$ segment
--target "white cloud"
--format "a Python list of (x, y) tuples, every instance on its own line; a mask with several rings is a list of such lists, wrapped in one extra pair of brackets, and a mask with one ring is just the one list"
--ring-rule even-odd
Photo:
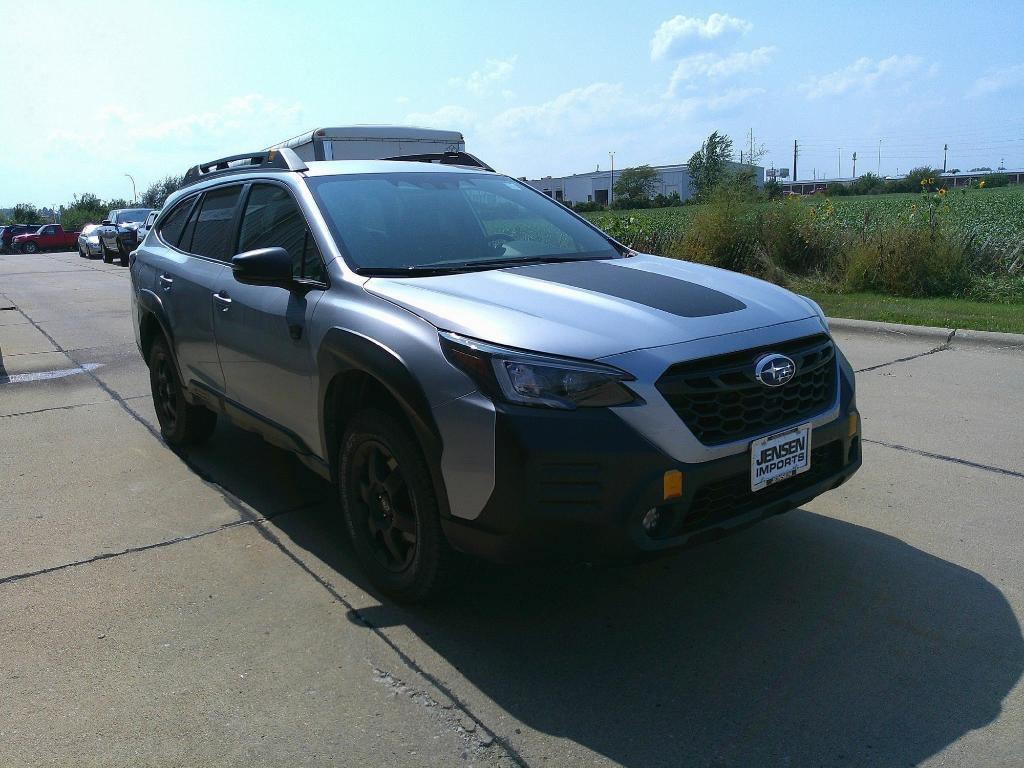
[(514, 69), (517, 61), (517, 54), (503, 60), (488, 60), (482, 70), (477, 70), (464, 77), (457, 77), (449, 79), (449, 85), (456, 87), (464, 87), (474, 93), (479, 94), (485, 93), (494, 85), (507, 78)]
[(547, 134), (553, 134), (606, 121), (612, 114), (618, 114), (627, 103), (622, 85), (599, 82), (563, 93), (553, 99), (538, 105), (521, 106), (509, 108), (495, 117), (493, 123), (496, 129), (516, 133), (525, 128), (531, 128)]
[(410, 113), (406, 116), (405, 123), (412, 125), (417, 125), (422, 127), (464, 131), (464, 126), (471, 123), (476, 119), (474, 113), (467, 109), (456, 105), (447, 105), (431, 112)]
[(721, 79), (744, 73), (749, 73), (758, 71), (770, 63), (777, 49), (773, 46), (766, 46), (747, 52), (738, 52), (725, 56), (709, 53), (699, 53), (685, 58), (678, 63), (670, 80), (669, 95), (674, 95), (681, 84), (703, 77), (714, 79)]
[(970, 91), (971, 96), (984, 96), (1024, 85), (1024, 63), (993, 70), (976, 80)]
[(706, 106), (709, 111), (716, 112), (721, 112), (731, 110), (755, 97), (767, 92), (765, 88), (752, 87), (750, 88), (735, 88), (713, 96), (706, 100)]
[(231, 98), (220, 107), (211, 111), (174, 116), (161, 120), (155, 120), (117, 104), (100, 106), (91, 122), (73, 123), (74, 128), (58, 128), (47, 136), (49, 141), (77, 146), (93, 154), (124, 154), (136, 149), (159, 145), (165, 152), (176, 152), (188, 149), (221, 146), (227, 138), (232, 146), (258, 149), (262, 147), (249, 145), (250, 137), (258, 130), (261, 138), (257, 141), (267, 144), (281, 139), (293, 127), (302, 110), (301, 104), (277, 102), (259, 94)]
[(922, 75), (932, 77), (937, 71), (936, 65), (926, 68), (923, 60), (919, 55), (894, 55), (878, 61), (865, 57), (859, 59), (852, 64), (840, 70), (812, 78), (799, 87), (809, 99), (840, 95), (850, 92), (871, 92), (880, 87), (906, 85), (911, 78)]
[(662, 23), (656, 31), (650, 43), (652, 60), (678, 56), (682, 53), (695, 41), (703, 40), (708, 41), (729, 34), (742, 34), (752, 29), (753, 25), (747, 21), (727, 14), (713, 13), (705, 19), (678, 15)]

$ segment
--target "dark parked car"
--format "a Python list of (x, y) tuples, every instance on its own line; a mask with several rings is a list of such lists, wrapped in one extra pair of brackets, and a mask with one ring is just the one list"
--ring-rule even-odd
[(101, 254), (105, 263), (111, 263), (116, 255), (120, 258), (122, 265), (127, 266), (129, 253), (135, 249), (139, 243), (138, 230), (144, 223), (151, 209), (146, 208), (115, 209), (109, 212), (107, 218), (102, 221), (101, 226), (96, 233), (99, 238)]
[(17, 224), (7, 225), (0, 229), (0, 253), (12, 253), (14, 237), (25, 234), (37, 232), (44, 225), (39, 222), (34, 224)]

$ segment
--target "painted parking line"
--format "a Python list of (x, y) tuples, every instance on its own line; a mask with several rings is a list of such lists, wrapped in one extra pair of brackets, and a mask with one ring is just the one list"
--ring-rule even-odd
[(63, 378), (88, 372), (96, 369), (102, 367), (103, 363), (86, 363), (79, 366), (72, 368), (48, 371), (18, 374), (0, 375), (0, 385), (9, 384), (25, 383)]

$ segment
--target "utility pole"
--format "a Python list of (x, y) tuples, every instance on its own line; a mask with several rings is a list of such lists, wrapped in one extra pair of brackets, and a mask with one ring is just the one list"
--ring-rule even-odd
[(841, 178), (842, 174), (841, 173), (841, 151), (842, 153), (841, 147), (837, 149), (838, 168), (837, 166), (837, 179)]
[(857, 152), (855, 151), (852, 156), (852, 178), (856, 180), (856, 172)]
[(751, 165), (755, 164), (754, 163), (754, 137), (752, 127), (749, 130), (749, 149), (748, 160)]
[(882, 141), (880, 137), (878, 144), (878, 158), (877, 175), (880, 176), (880, 157)]
[(944, 146), (944, 152), (943, 173), (945, 174), (947, 170), (947, 164), (948, 142)]
[(792, 179), (795, 183), (797, 179), (797, 168), (798, 148), (798, 144), (797, 140), (794, 140), (793, 155), (793, 162)]
[(613, 201), (614, 171), (614, 158), (615, 152), (610, 150), (609, 154), (610, 160), (609, 185), (609, 206), (610, 208)]

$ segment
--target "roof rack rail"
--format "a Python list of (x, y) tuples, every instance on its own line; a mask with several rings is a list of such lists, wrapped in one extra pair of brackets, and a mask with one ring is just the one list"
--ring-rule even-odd
[(396, 161), (419, 162), (461, 166), (477, 168), (490, 172), (495, 172), (493, 168), (482, 161), (474, 155), (464, 152), (454, 152), (415, 154), (390, 157), (382, 159), (390, 161)]
[(214, 175), (234, 173), (255, 169), (281, 171), (304, 171), (309, 169), (293, 150), (286, 148), (280, 148), (231, 156), (196, 165), (188, 169), (181, 186), (188, 186)]

